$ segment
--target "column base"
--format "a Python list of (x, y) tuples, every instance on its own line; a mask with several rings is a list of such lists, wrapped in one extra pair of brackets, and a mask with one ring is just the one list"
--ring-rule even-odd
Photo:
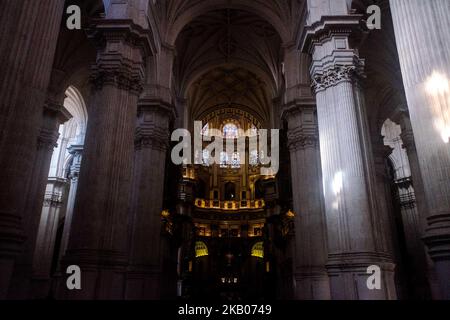
[(331, 300), (330, 282), (326, 269), (318, 268), (308, 268), (304, 270), (297, 268), (294, 275), (295, 284), (294, 293), (294, 299), (299, 300)]
[(146, 266), (132, 267), (127, 273), (126, 296), (126, 300), (159, 300), (161, 297), (161, 291), (162, 273), (160, 269), (153, 266), (144, 267)]
[[(63, 300), (124, 300), (127, 259), (125, 255), (119, 252), (104, 250), (69, 250), (61, 263), (62, 267), (61, 271), (63, 276), (59, 284), (57, 298)], [(75, 265), (81, 268), (81, 289), (70, 290), (67, 285), (67, 280), (72, 274), (66, 274), (67, 266)]]
[(429, 254), (434, 263), (434, 269), (438, 280), (441, 293), (440, 296), (441, 299), (450, 300), (450, 214), (443, 214), (429, 217), (428, 219), (428, 226), (425, 237), (423, 239), (429, 250)]
[(15, 261), (22, 250), (22, 245), (25, 240), (21, 227), (21, 218), (5, 212), (0, 212), (0, 300), (6, 299), (9, 291), (11, 279), (14, 269)]
[[(331, 297), (334, 300), (393, 300), (397, 299), (396, 289), (394, 280), (395, 274), (395, 265), (389, 255), (380, 253), (362, 252), (357, 252), (353, 253), (330, 254), (327, 266), (328, 274), (330, 279)], [(380, 268), (381, 272), (380, 277), (381, 289), (375, 289), (371, 290), (368, 285), (368, 281), (372, 274), (367, 272), (370, 266), (376, 266)]]

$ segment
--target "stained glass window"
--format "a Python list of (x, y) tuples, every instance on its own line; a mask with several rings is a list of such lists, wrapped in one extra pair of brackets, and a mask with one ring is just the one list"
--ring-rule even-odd
[(229, 160), (228, 154), (225, 152), (221, 152), (220, 155), (220, 167), (222, 168), (226, 168), (228, 166)]
[(202, 159), (204, 167), (205, 166), (209, 166), (210, 164), (210, 154), (208, 150), (203, 150), (203, 155)]
[(223, 129), (223, 134), (224, 138), (229, 139), (237, 139), (238, 137), (238, 129), (236, 125), (231, 123), (227, 124), (226, 124)]
[(259, 162), (259, 159), (258, 150), (252, 150), (250, 153), (249, 158), (249, 162), (251, 166), (257, 166)]
[(234, 152), (232, 158), (231, 163), (231, 167), (235, 169), (241, 168), (239, 167), (241, 166), (240, 159), (240, 154), (238, 152)]

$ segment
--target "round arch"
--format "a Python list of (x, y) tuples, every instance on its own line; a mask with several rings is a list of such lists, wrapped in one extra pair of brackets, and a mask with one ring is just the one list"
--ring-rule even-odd
[[(64, 105), (67, 110), (73, 117), (77, 125), (77, 131), (76, 136), (80, 139), (84, 139), (87, 127), (88, 115), (86, 105), (83, 97), (79, 90), (75, 87), (71, 85), (66, 91), (66, 98), (64, 102)], [(82, 141), (78, 141), (81, 143)]]

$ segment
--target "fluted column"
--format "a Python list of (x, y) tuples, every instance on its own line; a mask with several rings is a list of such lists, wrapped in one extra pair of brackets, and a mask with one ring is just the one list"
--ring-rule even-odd
[[(374, 164), (367, 120), (365, 112), (363, 91), (359, 84), (359, 80), (363, 75), (364, 62), (350, 46), (349, 35), (359, 26), (360, 16), (350, 16), (345, 19), (335, 18), (325, 19), (307, 30), (304, 46), (312, 55), (311, 73), (316, 94), (325, 205), (329, 256), (327, 265), (331, 284), (332, 299), (396, 299), (394, 280), (394, 265), (387, 249), (382, 227), (382, 222), (377, 205)], [(370, 290), (367, 284), (368, 277), (367, 268), (374, 264), (381, 269), (381, 290)]]
[(434, 261), (440, 284), (443, 298), (450, 300), (450, 144), (450, 3), (446, 0), (423, 1), (419, 0), (391, 0), (390, 2), (401, 68), (412, 126), (414, 134), (421, 173), (428, 207), (426, 236), (425, 241), (429, 249), (429, 254)]
[(402, 131), (401, 136), (403, 147), (407, 153), (410, 169), (412, 181), (407, 181), (407, 184), (403, 183), (398, 184), (400, 194), (404, 194), (413, 191), (414, 199), (414, 204), (406, 204), (402, 205), (402, 212), (405, 211), (408, 216), (408, 220), (417, 224), (412, 228), (416, 232), (413, 236), (417, 237), (408, 244), (415, 246), (415, 248), (411, 248), (418, 262), (419, 270), (423, 276), (427, 278), (427, 283), (422, 284), (424, 287), (423, 292), (431, 290), (432, 298), (439, 299), (441, 294), (432, 261), (427, 253), (427, 249), (422, 240), (425, 234), (427, 223), (427, 216), (429, 212), (427, 204), (427, 200), (425, 195), (423, 181), (416, 148), (413, 131), (409, 117), (403, 116), (400, 122)]
[(76, 197), (81, 166), (84, 146), (79, 144), (75, 144), (77, 145), (72, 145), (68, 148), (68, 152), (72, 155), (73, 159), (70, 168), (70, 172), (69, 176), (70, 182), (69, 194), (67, 200), (67, 206), (65, 216), (62, 239), (61, 238), (60, 252), (59, 254), (61, 259), (65, 255), (68, 243), (72, 221)]
[(138, 118), (138, 127), (136, 133), (136, 148), (134, 172), (134, 197), (132, 207), (134, 216), (131, 243), (130, 266), (127, 276), (127, 299), (158, 299), (161, 295), (160, 283), (162, 274), (161, 265), (161, 215), (163, 208), (163, 203), (166, 161), (166, 156), (170, 138), (169, 128), (170, 122), (174, 117), (172, 106), (159, 100), (149, 99), (141, 99), (139, 103)]
[(376, 200), (378, 204), (378, 216), (381, 220), (380, 221), (381, 228), (383, 231), (384, 236), (383, 240), (384, 242), (383, 247), (385, 248), (386, 252), (393, 256), (394, 255), (395, 235), (395, 220), (393, 215), (392, 196), (390, 186), (390, 182), (388, 174), (387, 160), (393, 149), (391, 147), (384, 145), (384, 139), (380, 134), (376, 133), (372, 138), (374, 170), (375, 174)]
[(56, 241), (60, 220), (64, 213), (67, 197), (68, 183), (66, 179), (54, 177), (48, 180), (46, 191), (44, 199), (44, 203), (41, 209), (42, 212), (35, 246), (32, 273), (32, 299), (45, 299), (49, 297), (51, 281), (51, 271), (55, 250)]
[(148, 52), (148, 40), (142, 28), (127, 20), (99, 20), (90, 35), (99, 44), (97, 62), (93, 68), (90, 116), (86, 136), (81, 171), (67, 250), (62, 262), (62, 270), (68, 265), (78, 265), (82, 271), (82, 290), (69, 291), (62, 285), (58, 297), (73, 299), (123, 299), (125, 290), (125, 275), (128, 255), (127, 230), (129, 200), (132, 188), (132, 170), (134, 155), (134, 138), (138, 98), (141, 91), (145, 72), (143, 58)]
[(287, 106), (284, 112), (284, 117), (288, 124), (288, 144), (290, 151), (293, 200), (295, 214), (295, 247), (296, 251), (294, 271), (295, 283), (295, 299), (321, 300), (330, 299), (330, 285), (326, 268), (327, 257), (326, 230), (324, 209), (322, 197), (322, 183), (320, 163), (319, 142), (315, 104), (307, 104)]
[(26, 234), (27, 238), (24, 244), (24, 249), (18, 258), (16, 262), (15, 268), (11, 282), (12, 283), (8, 298), (15, 299), (26, 299), (31, 297), (31, 284), (33, 260), (41, 217), (45, 193), (52, 156), (59, 136), (59, 126), (70, 119), (71, 117), (67, 110), (61, 105), (48, 99), (43, 112), (42, 123), (38, 140), (38, 145), (35, 157), (33, 169), (28, 186), (28, 195), (23, 214), (23, 227)]
[(52, 0), (43, 2), (28, 0), (23, 1), (2, 1), (0, 8), (0, 62), (2, 68), (0, 75), (0, 143), (0, 209), (0, 251), (0, 299), (5, 297), (10, 284), (10, 279), (15, 257), (21, 250), (21, 244), (24, 239), (22, 232), (21, 219), (28, 194), (25, 192), (32, 171), (37, 143), (36, 139), (39, 133), (39, 125), (46, 96), (46, 91), (50, 78), (51, 71), (63, 9), (64, 1)]

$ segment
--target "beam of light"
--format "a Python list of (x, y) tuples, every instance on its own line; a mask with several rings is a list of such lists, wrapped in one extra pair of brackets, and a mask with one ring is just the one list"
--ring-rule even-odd
[(336, 173), (332, 182), (332, 189), (334, 193), (336, 196), (339, 195), (342, 190), (343, 186), (343, 175), (342, 171), (338, 171), (340, 172)]
[(450, 89), (449, 81), (445, 75), (436, 71), (427, 79), (426, 84), (426, 89), (429, 94), (434, 95), (449, 93)]
[(446, 75), (435, 70), (427, 79), (425, 82), (425, 89), (429, 97), (431, 110), (434, 118), (434, 126), (439, 133), (443, 141), (448, 144), (450, 141), (450, 81)]

